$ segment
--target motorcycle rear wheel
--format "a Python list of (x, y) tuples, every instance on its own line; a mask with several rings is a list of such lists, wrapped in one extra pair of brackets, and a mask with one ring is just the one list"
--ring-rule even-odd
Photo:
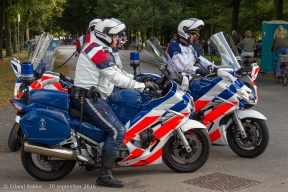
[(13, 152), (15, 152), (21, 149), (22, 144), (24, 136), (24, 134), (21, 127), (19, 123), (15, 122), (11, 130), (8, 140), (8, 145), (9, 149)]
[(185, 136), (192, 150), (192, 153), (187, 153), (183, 146), (181, 141), (177, 135), (172, 136), (166, 143), (163, 148), (162, 156), (163, 160), (168, 167), (173, 170), (177, 172), (191, 172), (195, 171), (203, 166), (207, 161), (210, 154), (211, 146), (210, 140), (205, 130), (199, 129), (191, 129), (184, 133)]
[(58, 180), (64, 177), (70, 173), (73, 169), (75, 165), (76, 161), (74, 160), (50, 160), (46, 159), (49, 157), (41, 155), (30, 153), (24, 151), (24, 147), (22, 145), (21, 154), (21, 160), (24, 167), (27, 172), (33, 177), (39, 180), (44, 181), (51, 181)]
[(243, 139), (236, 125), (235, 124), (231, 124), (227, 129), (227, 140), (230, 147), (236, 154), (242, 157), (249, 158), (253, 158), (258, 156), (262, 154), (266, 149), (268, 145), (269, 141), (269, 133), (268, 128), (264, 120), (251, 118), (244, 118), (246, 119), (241, 119), (242, 124), (245, 130), (247, 137), (248, 138)]

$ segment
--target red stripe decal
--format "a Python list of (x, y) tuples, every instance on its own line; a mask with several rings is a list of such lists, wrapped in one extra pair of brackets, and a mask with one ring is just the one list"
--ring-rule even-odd
[(237, 104), (237, 102), (233, 102), (233, 105), (229, 103), (225, 103), (215, 108), (209, 113), (207, 115), (206, 114), (204, 118), (210, 120), (210, 121), (214, 121), (218, 118), (224, 114), (231, 108), (236, 104)]
[(195, 107), (196, 111), (200, 110), (201, 109), (205, 106), (211, 101), (209, 100), (197, 100), (195, 103)]
[(44, 76), (44, 74), (42, 77), (42, 81), (49, 80), (49, 79), (53, 79), (55, 77), (49, 76)]
[(110, 60), (109, 59), (107, 53), (106, 54), (103, 50), (99, 50), (91, 59), (96, 65), (104, 61)]
[(259, 70), (259, 67), (255, 69), (254, 76), (256, 76)]
[(85, 52), (93, 47), (96, 43), (95, 42), (91, 42), (93, 43), (89, 44), (89, 46), (85, 48), (84, 52)]
[(209, 135), (211, 143), (212, 142), (216, 141), (217, 139), (221, 138), (221, 135), (220, 128), (219, 128), (210, 134)]
[(86, 37), (86, 43), (89, 43), (90, 41), (90, 34), (87, 34)]
[(38, 89), (42, 89), (43, 88), (42, 84), (41, 84), (37, 81), (39, 80), (35, 81), (29, 86), (33, 89), (31, 90)]
[(129, 156), (122, 161), (123, 162), (133, 159), (143, 154), (145, 150), (136, 148), (136, 149), (131, 152)]
[(22, 90), (17, 96), (17, 97), (19, 100), (24, 93), (24, 90)]
[(151, 117), (146, 117), (142, 120), (136, 124), (127, 131), (123, 141), (127, 144), (129, 141), (135, 137), (135, 134), (142, 130), (143, 130), (150, 125), (160, 117), (161, 116), (149, 116)]
[(181, 122), (184, 117), (180, 116), (177, 116), (173, 118), (167, 122), (162, 126), (154, 132), (155, 138), (160, 139), (169, 132), (177, 127), (177, 125)]
[(158, 158), (162, 156), (162, 148), (160, 148), (160, 149), (150, 156), (145, 160), (141, 160), (131, 165), (132, 166), (143, 166), (148, 165), (152, 163), (158, 159)]
[(65, 92), (68, 92), (68, 90), (63, 88), (61, 84), (57, 82), (56, 81), (53, 85), (57, 90)]

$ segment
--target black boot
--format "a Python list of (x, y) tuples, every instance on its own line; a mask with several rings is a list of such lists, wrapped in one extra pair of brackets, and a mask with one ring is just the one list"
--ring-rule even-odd
[(112, 168), (115, 161), (115, 155), (109, 154), (105, 152), (102, 152), (102, 161), (100, 170), (100, 174), (95, 182), (99, 185), (103, 186), (119, 188), (124, 187), (124, 183), (122, 181), (115, 179), (112, 175)]

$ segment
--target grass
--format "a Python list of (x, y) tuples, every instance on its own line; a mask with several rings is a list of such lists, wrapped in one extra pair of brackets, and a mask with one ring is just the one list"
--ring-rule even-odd
[[(13, 57), (17, 59), (22, 63), (23, 62), (27, 62), (28, 58), (28, 51), (24, 51), (19, 54), (17, 53), (12, 56), (7, 56), (2, 59), (4, 60), (0, 60), (0, 88), (1, 86), (0, 93), (0, 107), (8, 103), (10, 99), (14, 97), (14, 90), (16, 77), (12, 68), (10, 64), (10, 62)], [(66, 71), (66, 66), (63, 67), (57, 70), (64, 74), (67, 70)], [(61, 65), (63, 63), (55, 62), (54, 64), (54, 68)], [(56, 57), (61, 57), (61, 55), (59, 55), (56, 51)], [(3, 55), (7, 54), (4, 51)]]

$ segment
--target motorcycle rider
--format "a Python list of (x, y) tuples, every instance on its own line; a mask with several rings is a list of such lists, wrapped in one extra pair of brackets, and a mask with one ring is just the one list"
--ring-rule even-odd
[[(98, 22), (102, 20), (100, 19), (94, 19), (89, 23), (88, 28), (88, 34), (85, 34), (79, 37), (77, 42), (76, 45), (76, 54), (80, 54), (81, 50), (82, 50), (84, 45), (92, 41), (96, 38), (94, 29)], [(119, 51), (118, 47), (117, 46), (114, 48), (112, 48), (114, 58), (116, 63), (119, 68), (123, 68), (123, 66), (120, 58)]]
[(154, 89), (158, 86), (152, 82), (141, 83), (134, 80), (129, 76), (125, 75), (121, 71), (116, 65), (111, 49), (115, 47), (118, 40), (118, 34), (125, 30), (125, 24), (116, 19), (112, 18), (113, 19), (104, 19), (97, 23), (95, 27), (95, 39), (84, 45), (77, 62), (75, 74), (74, 85), (71, 92), (71, 100), (74, 107), (80, 110), (79, 92), (82, 92), (85, 96), (83, 107), (83, 114), (90, 118), (94, 122), (96, 126), (104, 129), (107, 135), (105, 142), (102, 149), (102, 162), (99, 175), (96, 181), (96, 184), (111, 187), (123, 187), (124, 183), (116, 179), (112, 176), (112, 168), (115, 161), (117, 150), (125, 135), (125, 128), (106, 101), (107, 97), (113, 92), (114, 85), (123, 88), (134, 89), (142, 91), (146, 88), (150, 88)]
[(178, 34), (180, 38), (175, 41), (170, 43), (167, 49), (169, 55), (175, 65), (176, 70), (179, 72), (184, 72), (189, 75), (194, 74), (200, 74), (204, 76), (208, 75), (211, 72), (207, 69), (214, 64), (212, 63), (200, 55), (200, 53), (197, 49), (196, 46), (192, 45), (196, 37), (196, 32), (204, 26), (204, 22), (202, 20), (195, 18), (192, 18), (181, 21), (178, 27)]

